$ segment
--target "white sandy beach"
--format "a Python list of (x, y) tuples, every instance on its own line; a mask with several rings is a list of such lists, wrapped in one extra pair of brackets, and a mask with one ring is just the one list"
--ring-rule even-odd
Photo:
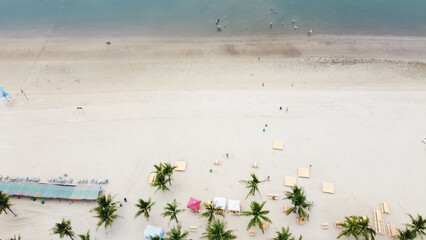
[[(275, 236), (275, 230), (288, 225), (293, 233), (309, 240), (335, 239), (339, 232), (332, 225), (328, 231), (321, 228), (323, 221), (332, 224), (350, 215), (367, 215), (373, 223), (373, 210), (380, 208), (379, 202), (388, 201), (392, 212), (384, 220), (400, 227), (409, 220), (405, 213), (426, 215), (426, 196), (424, 174), (426, 167), (426, 145), (420, 143), (426, 136), (426, 38), (348, 36), (314, 36), (310, 39), (298, 37), (286, 39), (274, 38), (156, 39), (131, 37), (127, 38), (53, 38), (43, 47), (46, 39), (0, 39), (0, 86), (4, 86), (15, 102), (0, 104), (0, 140), (1, 162), (0, 175), (19, 176), (39, 176), (43, 182), (66, 173), (73, 178), (108, 178), (110, 182), (103, 188), (121, 202), (125, 196), (129, 201), (117, 211), (121, 217), (108, 229), (100, 228), (96, 231), (97, 220), (90, 211), (96, 203), (60, 201), (49, 200), (44, 205), (26, 198), (12, 198), (13, 209), (19, 216), (0, 214), (0, 240), (20, 233), (24, 240), (60, 239), (49, 231), (62, 218), (71, 219), (74, 232), (81, 234), (89, 230), (98, 239), (144, 239), (143, 231), (148, 223), (143, 217), (134, 218), (137, 198), (151, 198), (156, 202), (151, 213), (150, 223), (167, 231), (175, 224), (160, 216), (166, 203), (176, 198), (184, 209), (190, 197), (206, 201), (218, 197), (242, 200), (242, 210), (248, 210), (251, 201), (267, 201), (265, 206), (273, 223), (265, 233), (250, 238), (246, 227), (250, 218), (228, 214), (225, 219), (229, 228), (234, 230), (239, 239), (269, 239)], [(296, 215), (286, 216), (280, 208), (290, 203), (281, 199), (288, 188), (284, 186), (284, 176), (297, 176), (297, 168), (312, 165), (310, 179), (297, 178), (297, 184), (304, 187), (309, 199), (315, 203), (309, 222), (302, 226), (296, 224)], [(175, 172), (170, 192), (157, 192), (146, 183), (154, 164), (187, 160), (187, 172)], [(198, 232), (189, 234), (191, 239), (200, 239), (207, 221), (189, 210), (177, 216), (186, 231), (192, 225), (198, 226)], [(271, 177), (271, 181), (260, 186), (262, 196), (244, 198), (248, 192), (238, 180), (249, 179), (252, 172), (261, 178)], [(322, 193), (321, 186), (322, 181), (335, 183), (336, 191), (334, 195)], [(272, 150), (272, 140), (284, 141), (284, 151)], [(279, 193), (280, 201), (266, 199), (267, 193)], [(222, 165), (214, 166), (212, 161), (217, 158), (222, 160)], [(261, 166), (253, 170), (249, 164), (256, 161)], [(378, 235), (377, 239), (391, 239), (386, 235)], [(289, 108), (288, 112), (278, 110), (280, 106)], [(29, 101), (19, 92), (25, 90)], [(106, 47), (105, 41), (111, 41), (112, 45)]]

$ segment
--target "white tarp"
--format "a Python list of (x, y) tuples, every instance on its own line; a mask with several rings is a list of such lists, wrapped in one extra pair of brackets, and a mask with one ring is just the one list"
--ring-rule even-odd
[(160, 227), (156, 227), (151, 225), (147, 225), (147, 226), (144, 231), (144, 234), (146, 238), (151, 239), (151, 236), (159, 236), (161, 240), (161, 237), (162, 239), (164, 233)]
[(219, 208), (224, 210), (226, 206), (226, 198), (216, 197), (214, 199), (214, 203), (216, 207), (221, 207)]
[(238, 211), (239, 213), (240, 209), (240, 200), (235, 200), (229, 199), (228, 202), (228, 210), (233, 211)]

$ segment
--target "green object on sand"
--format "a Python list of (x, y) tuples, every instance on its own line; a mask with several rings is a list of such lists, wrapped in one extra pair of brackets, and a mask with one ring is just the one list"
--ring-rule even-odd
[(124, 206), (122, 205), (124, 204), (120, 203), (120, 207)]
[(263, 128), (263, 132), (265, 132), (265, 128)]
[(212, 173), (212, 169), (208, 170), (211, 172), (209, 173)]
[(43, 204), (46, 202), (43, 200), (40, 201), (42, 205)]

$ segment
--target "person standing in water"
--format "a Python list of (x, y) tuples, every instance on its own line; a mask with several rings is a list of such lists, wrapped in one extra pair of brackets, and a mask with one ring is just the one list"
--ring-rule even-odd
[(293, 18), (292, 23), (294, 26), (295, 24), (295, 20)]
[(270, 22), (270, 29), (272, 29), (272, 22)]

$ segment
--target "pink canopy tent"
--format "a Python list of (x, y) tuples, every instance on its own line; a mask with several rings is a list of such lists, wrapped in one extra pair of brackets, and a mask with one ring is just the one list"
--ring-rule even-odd
[(198, 211), (200, 208), (201, 201), (193, 198), (191, 196), (190, 199), (188, 203), (187, 208), (191, 209), (195, 211)]

